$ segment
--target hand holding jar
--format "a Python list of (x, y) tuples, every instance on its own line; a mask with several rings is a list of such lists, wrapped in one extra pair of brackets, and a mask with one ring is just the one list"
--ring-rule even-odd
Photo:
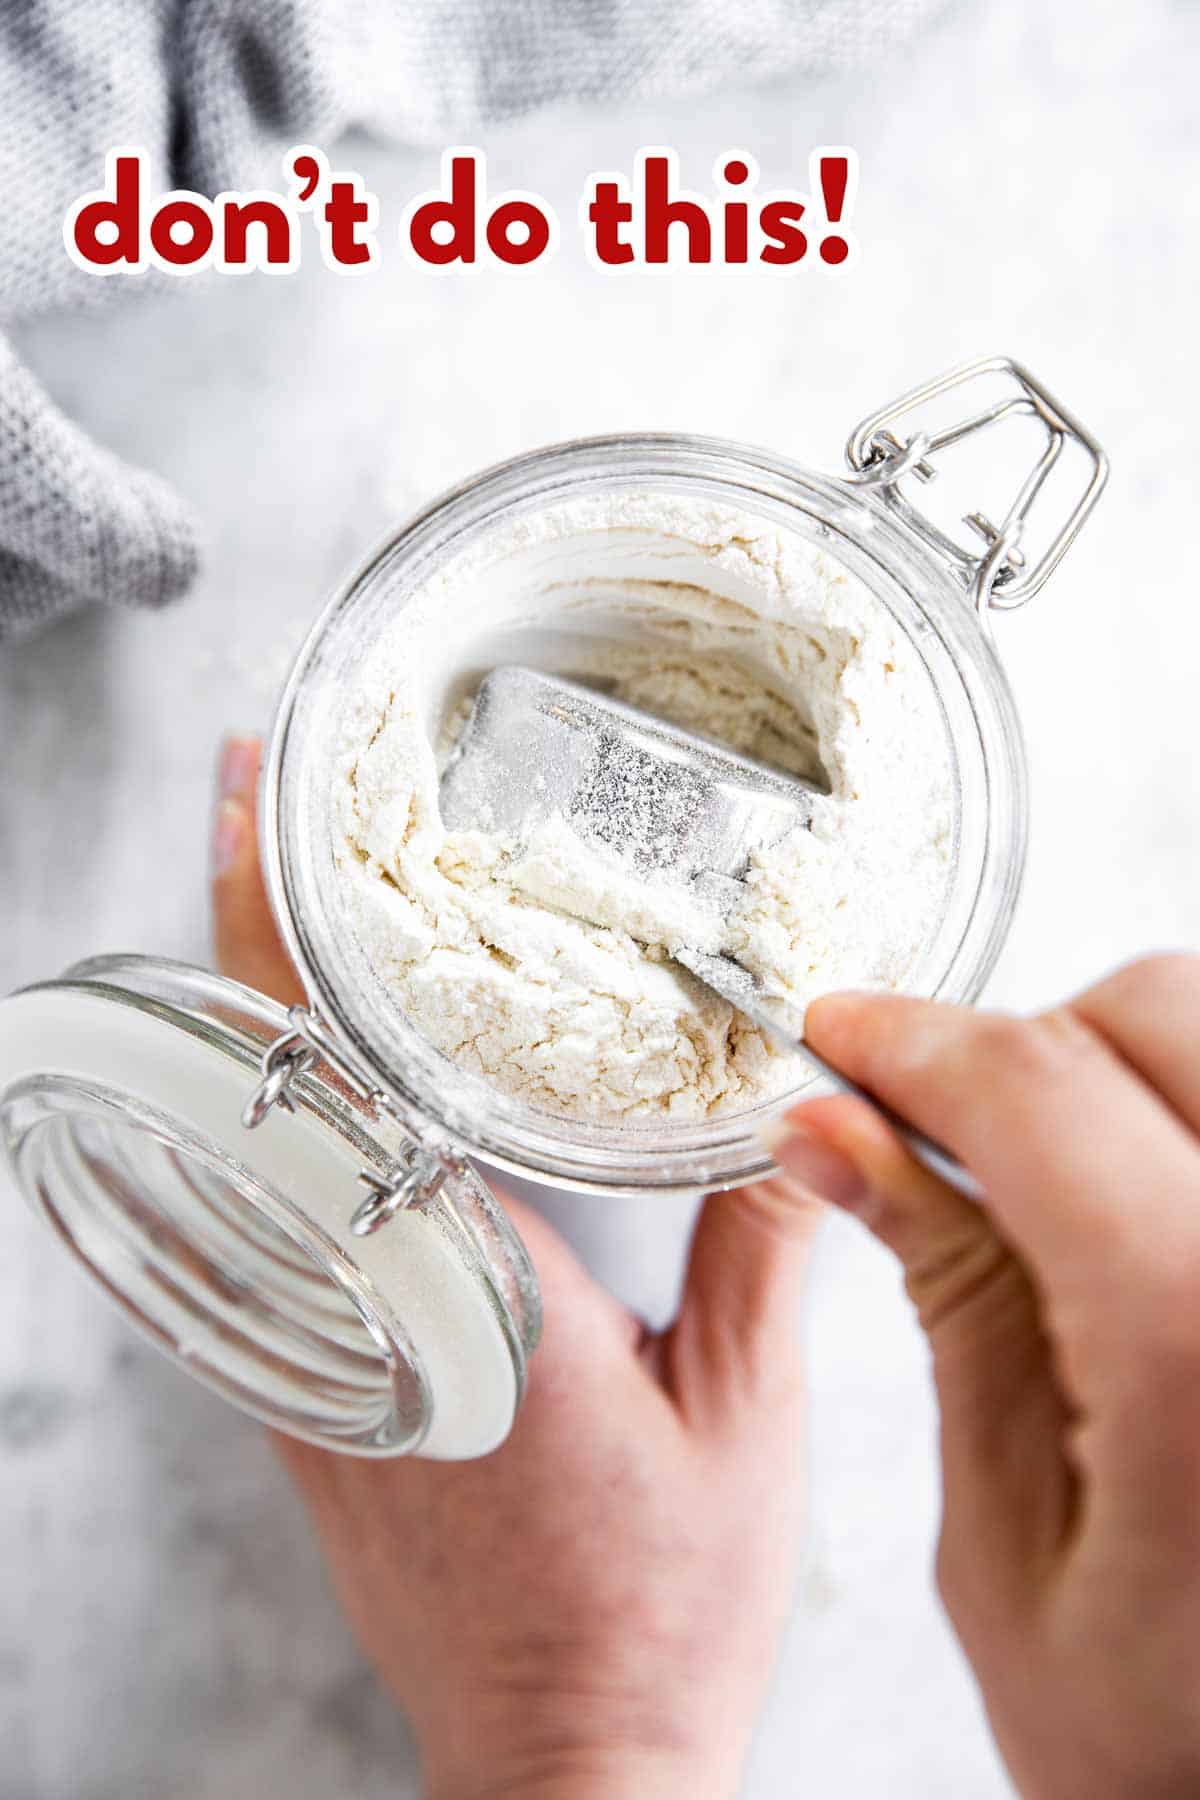
[[(938, 1572), (948, 1608), (978, 1675), (1002, 1752), (1026, 1795), (1180, 1795), (1200, 1785), (1200, 1448), (1194, 1401), (1200, 1370), (1200, 959), (1161, 958), (1126, 969), (1057, 1012), (1027, 1022), (898, 998), (842, 996), (813, 1006), (807, 1027), (817, 1050), (958, 1153), (985, 1182), (987, 1206), (974, 1208), (911, 1161), (878, 1115), (852, 1099), (817, 1100), (796, 1109), (779, 1158), (790, 1178), (710, 1197), (700, 1218), (681, 1315), (665, 1337), (652, 1337), (592, 1282), (541, 1219), (509, 1205), (539, 1269), (547, 1324), (524, 1406), (507, 1444), (476, 1463), (361, 1462), (281, 1439), (282, 1452), (310, 1502), (344, 1602), (369, 1654), (414, 1721), (434, 1794), (732, 1795), (790, 1600), (802, 1519), (802, 1382), (795, 1322), (818, 1193), (856, 1215), (899, 1255), (932, 1347), (941, 1408), (945, 1517)], [(260, 886), (252, 831), (257, 748), (232, 753), (217, 824), (216, 939), (225, 970), (284, 999), (298, 991)]]
[[(366, 1650), (415, 1726), (433, 1800), (500, 1794), (602, 1796), (607, 1800), (732, 1794), (788, 1613), (802, 1538), (803, 1386), (797, 1327), (805, 1263), (821, 1209), (794, 1182), (779, 1180), (709, 1197), (694, 1241), (683, 1309), (669, 1333), (653, 1336), (590, 1277), (540, 1216), (505, 1195), (505, 1206), (533, 1257), (543, 1298), (544, 1330), (512, 1436), (489, 1457), (460, 1463), (411, 1458), (374, 1462), (329, 1453), (281, 1435), (278, 1447), (310, 1504), (341, 1598)], [(227, 748), (215, 839), (217, 949), (224, 972), (288, 1001), (300, 992), (275, 930), (257, 867), (253, 818), (258, 746), (240, 741)]]

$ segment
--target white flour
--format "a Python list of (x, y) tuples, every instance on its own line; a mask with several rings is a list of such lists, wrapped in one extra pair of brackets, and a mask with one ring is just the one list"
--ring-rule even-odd
[[(914, 648), (862, 582), (767, 518), (690, 496), (639, 489), (560, 502), (494, 528), (425, 583), (372, 651), (347, 702), (334, 793), (347, 921), (404, 1013), (443, 1053), (531, 1105), (567, 1116), (669, 1115), (690, 1120), (746, 1108), (796, 1085), (804, 1069), (669, 960), (672, 945), (725, 950), (803, 1007), (814, 995), (845, 985), (903, 986), (938, 926), (950, 875), (954, 833), (953, 764), (947, 730), (929, 677)], [(553, 822), (524, 845), (480, 831), (447, 833), (438, 812), (438, 775), (483, 673), (504, 660), (535, 665), (590, 682), (651, 713), (829, 787), (813, 823), (755, 857), (742, 893), (725, 919), (669, 889), (654, 890)]]

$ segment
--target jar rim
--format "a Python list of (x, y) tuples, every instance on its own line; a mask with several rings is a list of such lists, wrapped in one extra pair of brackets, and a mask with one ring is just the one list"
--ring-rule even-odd
[(532, 450), (492, 465), (437, 496), (381, 539), (322, 608), (293, 664), (279, 700), (264, 769), (260, 830), (268, 891), (284, 940), (316, 1010), (379, 1072), (381, 1085), (410, 1114), (415, 1128), (435, 1119), (466, 1152), (517, 1175), (583, 1191), (679, 1193), (761, 1179), (775, 1167), (756, 1132), (781, 1109), (781, 1098), (691, 1125), (623, 1119), (603, 1125), (536, 1112), (478, 1079), (472, 1108), (457, 1104), (445, 1072), (454, 1066), (431, 1046), (407, 1043), (402, 1061), (388, 1034), (366, 1032), (311, 921), (314, 892), (306, 875), (295, 780), (299, 713), (319, 676), (327, 646), (356, 604), (409, 555), (447, 554), (467, 530), (537, 501), (549, 505), (593, 487), (634, 488), (699, 480), (747, 503), (764, 502), (819, 525), (832, 557), (862, 576), (877, 599), (894, 590), (929, 623), (965, 689), (978, 735), (989, 807), (979, 880), (961, 940), (953, 948), (935, 994), (968, 1003), (979, 995), (1003, 947), (1020, 887), (1027, 839), (1027, 770), (1015, 701), (993, 645), (969, 601), (961, 572), (942, 560), (879, 499), (843, 478), (812, 472), (783, 454), (723, 438), (651, 431), (578, 438)]

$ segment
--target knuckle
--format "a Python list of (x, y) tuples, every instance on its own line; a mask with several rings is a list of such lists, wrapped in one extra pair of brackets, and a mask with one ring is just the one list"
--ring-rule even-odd
[(1200, 956), (1184, 952), (1160, 952), (1139, 959), (1125, 966), (1113, 979), (1131, 995), (1152, 999), (1160, 995), (1176, 996), (1181, 992), (1200, 992)]
[(1066, 1004), (1051, 1009), (1028, 1022), (1034, 1027), (1038, 1040), (1038, 1048), (1046, 1064), (1068, 1060), (1073, 1063), (1082, 1057), (1094, 1055), (1099, 1047), (1097, 1038), (1091, 1028)]
[(988, 1068), (1033, 1080), (1040, 1080), (1050, 1075), (1067, 1061), (1074, 1061), (1089, 1040), (1087, 1033), (1064, 1013), (1055, 1012), (1032, 1018), (1003, 1014), (987, 1014), (982, 1018), (978, 1040), (980, 1057)]
[(940, 1020), (931, 1028), (915, 1032), (894, 1047), (892, 1064), (898, 1091), (936, 1090), (954, 1105), (976, 1109), (981, 1099), (993, 1093), (1038, 1093), (1042, 1086), (1074, 1072), (1083, 1056), (1096, 1053), (1096, 1039), (1087, 1027), (1064, 1010), (1031, 1018), (1003, 1012), (960, 1013), (951, 1031)]
[(1038, 1045), (1031, 1021), (1006, 1014), (986, 1014), (981, 1019), (978, 1040), (980, 1054), (991, 1065), (1023, 1065), (1031, 1061), (1038, 1053)]
[(932, 1343), (947, 1320), (960, 1319), (968, 1309), (978, 1319), (986, 1312), (1010, 1303), (1016, 1263), (980, 1214), (973, 1213), (964, 1220), (954, 1234), (933, 1242), (909, 1264), (905, 1278), (906, 1290)]

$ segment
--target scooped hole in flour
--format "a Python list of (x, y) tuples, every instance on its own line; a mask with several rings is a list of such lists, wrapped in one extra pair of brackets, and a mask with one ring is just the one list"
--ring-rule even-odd
[[(800, 537), (746, 510), (640, 489), (556, 502), (495, 532), (431, 577), (368, 657), (348, 702), (333, 798), (343, 847), (336, 861), (347, 921), (389, 999), (437, 1049), (533, 1109), (585, 1120), (697, 1120), (747, 1109), (797, 1085), (798, 1065), (671, 960), (679, 944), (734, 955), (800, 1012), (815, 994), (846, 985), (900, 987), (938, 927), (952, 870), (955, 820), (954, 758), (934, 684), (913, 645), (865, 586)], [(814, 823), (753, 856), (733, 905), (718, 911), (662, 891), (554, 829), (520, 845), (485, 831), (447, 832), (439, 808), (438, 780), (485, 673), (505, 662), (558, 672), (817, 787), (826, 798)]]

